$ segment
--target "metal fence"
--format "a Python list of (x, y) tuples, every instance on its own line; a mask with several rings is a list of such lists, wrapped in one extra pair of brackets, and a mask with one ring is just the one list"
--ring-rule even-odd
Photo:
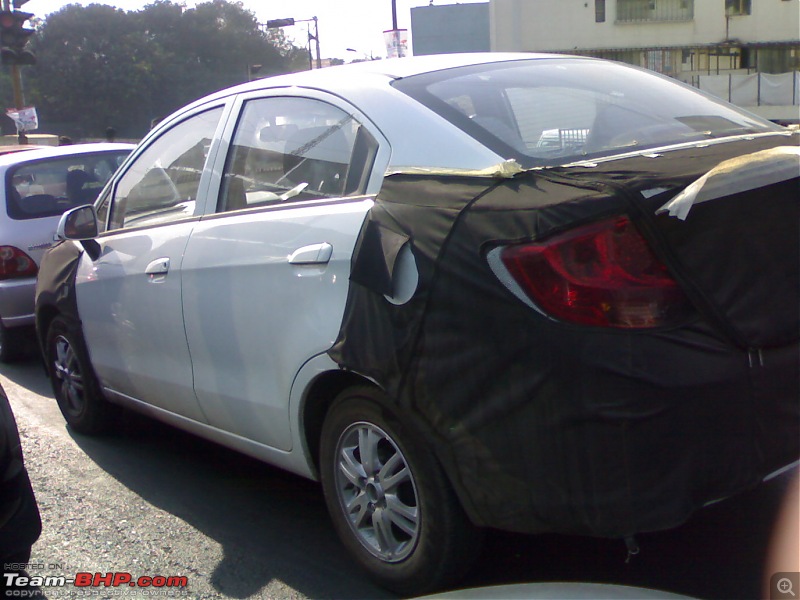
[(800, 72), (794, 71), (778, 74), (755, 73), (751, 74), (697, 75), (692, 77), (691, 84), (705, 91), (739, 106), (795, 106), (800, 105)]

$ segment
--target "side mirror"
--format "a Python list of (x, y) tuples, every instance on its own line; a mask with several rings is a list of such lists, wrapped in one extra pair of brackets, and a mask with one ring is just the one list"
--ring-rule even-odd
[(77, 207), (66, 212), (62, 215), (58, 224), (55, 237), (59, 240), (91, 240), (98, 236), (98, 222), (96, 212), (92, 205), (85, 205)]

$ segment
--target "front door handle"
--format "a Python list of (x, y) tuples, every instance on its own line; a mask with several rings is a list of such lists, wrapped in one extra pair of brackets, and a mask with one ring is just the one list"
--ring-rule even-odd
[(294, 251), (289, 257), (288, 262), (294, 265), (326, 264), (331, 260), (333, 247), (328, 243), (320, 243), (302, 247)]
[(153, 261), (146, 267), (145, 272), (150, 282), (158, 282), (163, 281), (168, 273), (170, 265), (170, 258), (160, 258)]

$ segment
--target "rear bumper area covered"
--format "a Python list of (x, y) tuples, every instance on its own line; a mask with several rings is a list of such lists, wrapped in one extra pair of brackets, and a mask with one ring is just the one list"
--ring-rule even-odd
[[(473, 362), (456, 376), (426, 371), (427, 387), (436, 389), (436, 397), (415, 398), (420, 405), (437, 407), (435, 418), (442, 456), (469, 496), (482, 522), (502, 529), (530, 532), (548, 531), (615, 537), (672, 527), (681, 523), (707, 502), (729, 496), (759, 483), (765, 475), (800, 457), (799, 346), (763, 351), (759, 359), (718, 341), (699, 323), (677, 331), (649, 335), (621, 334), (596, 335), (564, 328), (554, 324), (542, 326), (528, 345), (510, 343), (518, 357), (504, 366), (492, 364), (478, 348), (465, 350)], [(437, 345), (439, 351), (465, 352)]]

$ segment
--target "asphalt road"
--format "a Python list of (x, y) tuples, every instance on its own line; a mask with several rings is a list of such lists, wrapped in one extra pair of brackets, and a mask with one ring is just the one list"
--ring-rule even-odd
[[(310, 598), (373, 599), (392, 597), (367, 581), (347, 557), (332, 530), (318, 485), (139, 416), (128, 413), (116, 434), (97, 438), (78, 436), (65, 427), (40, 364), (34, 360), (0, 367), (0, 381), (7, 392), (19, 426), (27, 464), (43, 518), (43, 533), (33, 550), (31, 575), (73, 577), (77, 573), (129, 573), (134, 580), (142, 576), (187, 577), (188, 585), (173, 597), (204, 598)], [(699, 598), (752, 599), (761, 597), (766, 551), (778, 506), (794, 470), (756, 489), (701, 511), (687, 524), (671, 531), (639, 536), (640, 553), (626, 563), (627, 552), (623, 542), (551, 535), (531, 537), (493, 533), (488, 537), (482, 558), (463, 585), (482, 586), (535, 581), (590, 581), (649, 587)], [(44, 597), (83, 597), (76, 588), (43, 587)], [(144, 590), (120, 587), (104, 597), (146, 598)]]

